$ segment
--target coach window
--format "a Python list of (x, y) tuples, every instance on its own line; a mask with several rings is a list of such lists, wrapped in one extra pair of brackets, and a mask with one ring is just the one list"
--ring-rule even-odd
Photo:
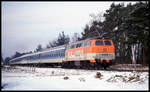
[(104, 41), (105, 45), (111, 45), (111, 42), (109, 41)]
[(68, 48), (68, 49), (72, 49), (71, 48), (72, 45), (69, 45)]
[(82, 42), (81, 45), (81, 47), (84, 47), (84, 42)]
[(60, 50), (58, 50), (58, 56), (61, 57)]
[(55, 57), (57, 57), (57, 50), (55, 50)]
[(61, 51), (61, 56), (63, 57), (64, 50)]
[(103, 45), (103, 41), (96, 41), (96, 45)]
[(67, 45), (67, 49), (70, 49), (71, 48), (70, 45)]
[(73, 47), (73, 48), (77, 48), (76, 47), (77, 44), (74, 44)]
[(76, 48), (80, 48), (81, 47), (81, 43), (80, 43), (76, 45)]
[(71, 49), (75, 48), (74, 47), (74, 45), (71, 45)]
[(54, 51), (54, 57), (56, 57), (56, 51)]
[(57, 52), (57, 57), (61, 56), (58, 54), (60, 53), (58, 49)]
[(52, 56), (51, 51), (50, 52), (49, 56), (51, 57)]
[(46, 55), (47, 59), (49, 56), (49, 52), (47, 52)]
[(53, 57), (53, 51), (51, 51), (51, 57)]
[(57, 55), (57, 53), (55, 49), (54, 51), (54, 57), (58, 56)]
[(61, 58), (61, 50), (59, 50), (59, 55)]

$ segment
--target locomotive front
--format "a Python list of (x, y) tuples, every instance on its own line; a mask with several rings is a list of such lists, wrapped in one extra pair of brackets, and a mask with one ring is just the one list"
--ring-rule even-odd
[(95, 39), (97, 40), (93, 40), (92, 53), (95, 55), (93, 57), (95, 58), (91, 61), (98, 63), (96, 64), (100, 64), (105, 68), (112, 64), (113, 62), (114, 64), (115, 54), (115, 50), (114, 45), (112, 41), (112, 40), (105, 39), (101, 40), (99, 39)]

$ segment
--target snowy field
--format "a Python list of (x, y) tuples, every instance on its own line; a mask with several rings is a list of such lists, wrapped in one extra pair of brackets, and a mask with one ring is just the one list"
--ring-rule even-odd
[[(86, 91), (93, 90), (135, 90), (139, 91), (140, 90), (144, 90), (148, 91), (149, 89), (149, 73), (147, 72), (121, 72), (115, 71), (95, 70), (91, 70), (71, 69), (51, 68), (37, 68), (21, 67), (17, 67), (13, 69), (9, 68), (2, 69), (2, 88), (3, 86), (2, 90), (88, 90)], [(99, 72), (99, 76), (98, 74)]]

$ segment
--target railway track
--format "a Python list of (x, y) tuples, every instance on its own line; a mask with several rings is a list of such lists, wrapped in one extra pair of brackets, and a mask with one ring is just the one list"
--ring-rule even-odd
[[(107, 69), (102, 68), (104, 67), (97, 67), (99, 68), (95, 67), (89, 67), (85, 68), (81, 67), (70, 67), (72, 68), (69, 67), (63, 68), (60, 66), (39, 66), (41, 65), (35, 66), (29, 66), (25, 65), (25, 66), (33, 68), (37, 67), (38, 68), (56, 68), (69, 69), (75, 69), (88, 70), (98, 70), (109, 71), (113, 71), (126, 72), (130, 72), (134, 71), (141, 72), (149, 72), (149, 70), (148, 66), (145, 68), (132, 68), (130, 67), (126, 68), (128, 67), (124, 68), (122, 65), (122, 68), (119, 67), (115, 65), (112, 66), (107, 68)], [(8, 69), (15, 69), (16, 66), (12, 66), (8, 67), (8, 66), (3, 68)]]
[(75, 69), (88, 70), (99, 70), (108, 71), (112, 71), (125, 72), (131, 72), (135, 71), (140, 72), (149, 72), (149, 70), (145, 70), (133, 69), (110, 69), (112, 68), (104, 69), (100, 68), (102, 69), (90, 69), (78, 68), (66, 68), (69, 69)]
[(126, 72), (131, 72), (135, 71), (140, 72), (149, 72), (149, 70), (144, 70), (132, 69), (124, 70), (126, 69), (108, 69), (105, 71), (113, 71)]

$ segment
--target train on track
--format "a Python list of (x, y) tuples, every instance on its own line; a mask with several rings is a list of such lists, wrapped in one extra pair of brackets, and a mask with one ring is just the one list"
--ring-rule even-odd
[(110, 39), (109, 39), (92, 38), (88, 39), (71, 43), (65, 45), (59, 46), (45, 50), (38, 52), (24, 55), (13, 59), (9, 61), (10, 65), (37, 65), (54, 66), (69, 67), (69, 68), (76, 67), (84, 68), (93, 67), (102, 67), (105, 69), (114, 63), (115, 63), (114, 58), (115, 60), (115, 48), (112, 40)]

